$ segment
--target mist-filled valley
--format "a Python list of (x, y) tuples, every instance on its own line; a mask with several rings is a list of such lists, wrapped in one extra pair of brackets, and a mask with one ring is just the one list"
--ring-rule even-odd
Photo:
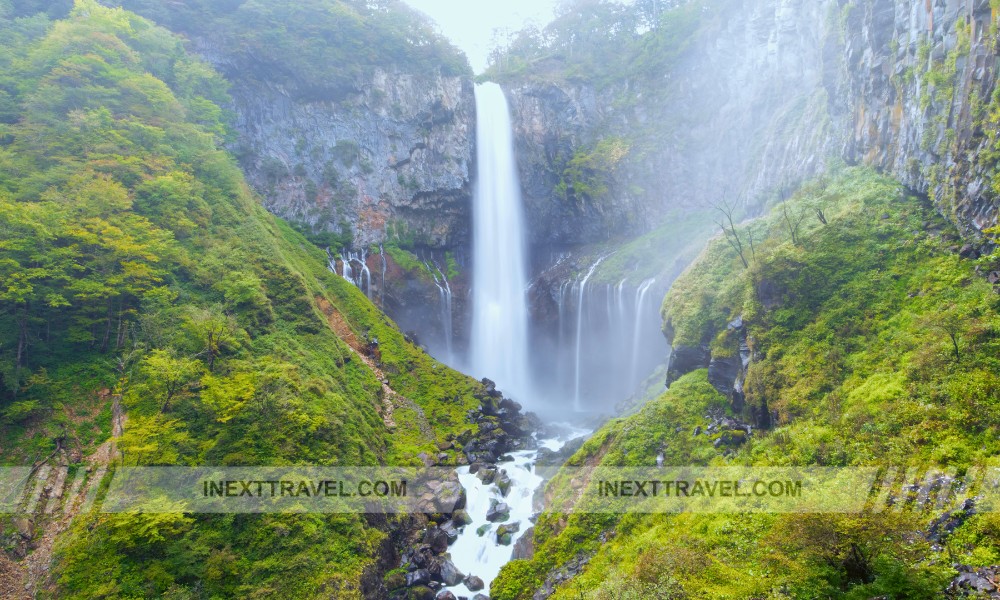
[(478, 0), (0, 0), (0, 598), (312, 598), (398, 600), (878, 599), (1000, 598), (1000, 2), (993, 0)]

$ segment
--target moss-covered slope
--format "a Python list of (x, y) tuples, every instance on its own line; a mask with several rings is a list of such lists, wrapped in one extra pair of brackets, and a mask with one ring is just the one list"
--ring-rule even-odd
[[(667, 465), (712, 465), (935, 466), (962, 469), (972, 466), (996, 466), (1000, 447), (999, 297), (980, 272), (995, 269), (995, 258), (985, 257), (976, 262), (960, 258), (954, 237), (933, 210), (889, 180), (862, 169), (849, 169), (831, 178), (808, 185), (770, 214), (736, 229), (745, 248), (748, 268), (722, 236), (712, 241), (697, 261), (677, 281), (663, 304), (664, 321), (676, 344), (708, 344), (717, 358), (735, 353), (738, 341), (727, 323), (741, 315), (753, 357), (745, 379), (746, 408), (739, 412), (710, 384), (706, 369), (690, 371), (636, 415), (608, 422), (578, 453), (569, 464), (652, 465), (661, 449)], [(956, 563), (977, 567), (1000, 563), (1000, 522), (995, 514), (959, 515), (957, 529), (931, 545), (926, 535), (935, 511), (880, 514), (818, 515), (543, 515), (535, 532), (535, 558), (508, 565), (492, 588), (494, 599), (528, 598), (541, 585), (555, 589), (554, 598), (938, 598), (944, 593)], [(726, 414), (740, 419), (763, 405), (771, 416), (772, 428), (716, 445), (719, 434), (694, 433)], [(566, 494), (570, 483), (563, 476), (550, 483), (549, 495)], [(567, 583), (557, 584), (553, 573), (574, 574)]]
[[(338, 465), (419, 464), (418, 452), (440, 453), (436, 444), (476, 428), (466, 418), (483, 386), (437, 363), (413, 345), (355, 287), (327, 271), (325, 254), (259, 206), (231, 157), (220, 148), (228, 129), (218, 104), (225, 101), (226, 82), (185, 51), (180, 38), (130, 13), (81, 0), (66, 19), (52, 22), (43, 16), (0, 21), (0, 460), (6, 464), (88, 464), (88, 456), (112, 434), (112, 404), (124, 407), (126, 425), (117, 446), (126, 465)], [(58, 541), (53, 572), (38, 588), (57, 597), (233, 597), (239, 595), (300, 597), (322, 591), (334, 597), (360, 597), (362, 573), (371, 566), (387, 533), (367, 526), (360, 515), (225, 516), (81, 514)], [(4, 549), (16, 551), (19, 537), (4, 525)]]

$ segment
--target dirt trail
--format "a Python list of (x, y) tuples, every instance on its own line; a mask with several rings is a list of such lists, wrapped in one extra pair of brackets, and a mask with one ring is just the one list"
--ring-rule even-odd
[(125, 417), (121, 405), (121, 397), (116, 395), (112, 397), (112, 436), (83, 461), (86, 466), (77, 470), (75, 477), (67, 474), (68, 455), (65, 450), (61, 450), (48, 459), (49, 467), (38, 470), (41, 477), (44, 469), (47, 474), (33, 514), (24, 517), (33, 529), (30, 551), (20, 563), (10, 560), (0, 552), (0, 598), (14, 600), (26, 600), (36, 598), (42, 589), (52, 591), (51, 568), (54, 547), (57, 537), (69, 528), (73, 520), (87, 503), (88, 493), (102, 479), (107, 467), (117, 455), (116, 442), (123, 432)]

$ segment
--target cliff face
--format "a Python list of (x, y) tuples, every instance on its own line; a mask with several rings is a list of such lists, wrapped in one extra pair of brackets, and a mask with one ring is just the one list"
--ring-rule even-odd
[[(967, 235), (972, 235), (997, 221), (991, 185), (993, 171), (987, 109), (996, 81), (995, 17), (987, 0), (865, 0), (849, 3), (838, 0), (736, 0), (708, 5), (693, 41), (668, 72), (654, 78), (628, 79), (602, 85), (567, 80), (507, 79), (504, 84), (511, 98), (527, 203), (535, 218), (535, 241), (543, 241), (545, 232), (555, 232), (555, 240), (568, 244), (591, 243), (609, 235), (635, 232), (671, 208), (702, 208), (726, 195), (740, 198), (752, 214), (778, 189), (823, 171), (831, 159), (873, 165), (890, 173), (914, 189), (931, 194)], [(591, 147), (608, 134), (628, 136), (630, 154), (612, 174), (608, 197), (600, 203), (569, 202), (556, 193), (575, 149)]]
[(238, 139), (234, 148), (249, 179), (271, 212), (318, 233), (330, 232), (349, 240), (356, 249), (383, 242), (390, 236), (403, 237), (429, 250), (465, 246), (469, 235), (468, 212), (475, 120), (472, 82), (468, 78), (429, 73), (419, 75), (380, 68), (357, 80), (350, 89), (320, 90), (275, 84), (265, 74), (247, 75), (255, 72), (255, 66), (235, 64), (203, 47), (204, 53), (230, 80)]

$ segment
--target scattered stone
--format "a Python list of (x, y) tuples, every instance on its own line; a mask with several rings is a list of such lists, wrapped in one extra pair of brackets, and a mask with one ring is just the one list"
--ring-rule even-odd
[(491, 528), (491, 524), (485, 524), (477, 528), (476, 532), (479, 537), (483, 537), (486, 533), (488, 533)]
[(975, 568), (965, 565), (954, 565), (953, 567), (959, 574), (952, 580), (947, 590), (951, 597), (968, 597), (970, 591), (980, 598), (979, 594), (988, 595), (993, 598), (1000, 590), (997, 584), (1000, 579), (1000, 566)]
[(452, 523), (457, 527), (462, 527), (466, 525), (471, 524), (473, 521), (471, 517), (466, 510), (462, 509), (457, 509), (453, 514), (452, 519)]
[(447, 590), (443, 590), (436, 596), (436, 600), (457, 600), (456, 596), (451, 592)]
[(489, 597), (485, 595), (480, 593), (473, 596), (472, 600), (490, 600), (490, 598)]
[(482, 579), (477, 576), (473, 575), (469, 575), (464, 582), (467, 588), (471, 591), (476, 592), (480, 590), (484, 589), (485, 585)]
[(991, 271), (987, 277), (987, 281), (991, 284), (996, 284), (1000, 283), (1000, 271)]

